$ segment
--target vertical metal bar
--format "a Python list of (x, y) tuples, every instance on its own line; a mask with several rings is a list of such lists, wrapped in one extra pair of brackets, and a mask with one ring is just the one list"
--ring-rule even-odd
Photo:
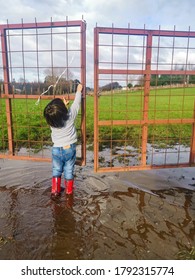
[[(53, 52), (53, 29), (52, 24), (53, 26), (52, 20), (52, 16), (51, 19), (51, 23), (50, 32), (50, 36), (51, 42), (50, 40), (51, 54), (51, 60), (52, 76), (52, 84), (55, 84), (56, 82), (56, 78), (57, 74), (54, 68)], [(56, 87), (53, 87), (53, 97), (55, 98), (56, 91)]]
[(148, 130), (148, 118), (149, 100), (150, 86), (151, 68), (151, 64), (152, 44), (152, 34), (153, 33), (149, 32), (147, 37), (146, 56), (146, 73), (144, 79), (144, 101), (143, 116), (144, 124), (142, 128), (142, 154), (141, 161), (142, 165), (146, 165), (147, 146)]
[[(154, 118), (153, 116), (154, 120), (157, 118), (156, 112), (157, 114), (157, 95), (158, 89), (157, 91), (158, 85), (158, 75), (156, 75), (155, 80), (155, 87), (154, 104)], [(161, 37), (160, 34), (160, 30), (161, 28), (159, 24), (159, 30), (157, 47), (157, 51), (156, 66), (156, 70), (160, 69), (159, 68), (160, 52), (161, 43), (160, 41)], [(154, 163), (154, 155), (155, 151), (154, 146), (155, 145), (152, 145), (151, 150), (151, 165), (155, 164)], [(152, 138), (152, 142), (153, 144), (155, 143), (154, 140), (155, 139), (154, 134), (154, 132), (155, 128), (154, 130), (155, 125), (153, 125), (152, 132), (153, 130)]]
[(111, 125), (110, 148), (110, 168), (112, 167), (112, 163), (113, 155), (112, 156), (113, 150), (113, 114), (114, 100), (113, 83), (114, 79), (113, 78), (114, 59), (114, 24), (112, 24), (112, 38), (111, 55), (111, 99), (110, 103), (111, 101), (110, 107), (111, 105)]
[(189, 28), (189, 32), (187, 38), (186, 56), (185, 66), (184, 73), (185, 71), (184, 82), (183, 96), (182, 105), (182, 110), (181, 108), (182, 112), (181, 117), (183, 120), (184, 116), (184, 108), (186, 93), (186, 87), (188, 87), (188, 80), (187, 76), (188, 76), (186, 73), (188, 69), (189, 71), (188, 66), (189, 66), (188, 62), (189, 54), (190, 40), (190, 36), (189, 38), (190, 32), (190, 26)]
[[(130, 33), (129, 35), (130, 27), (130, 23), (128, 23), (128, 27), (127, 42), (127, 49), (126, 66), (127, 71), (126, 80), (126, 126), (125, 124), (126, 135), (128, 135), (128, 126), (127, 122), (129, 114), (130, 113), (128, 113), (130, 109), (129, 106), (129, 89), (127, 90), (129, 82), (128, 80), (129, 80), (128, 72), (129, 68), (129, 63), (130, 47)], [(124, 162), (125, 164), (125, 160), (127, 153), (128, 140), (125, 136), (125, 144), (124, 142), (125, 150)]]
[(6, 29), (1, 29), (1, 34), (2, 34), (1, 38), (2, 50), (2, 57), (3, 67), (4, 83), (4, 87), (6, 99), (6, 115), (7, 119), (8, 135), (8, 141), (9, 153), (10, 155), (14, 155), (13, 133), (12, 120), (12, 111), (11, 100), (9, 97), (9, 83), (10, 85), (9, 78), (9, 74), (8, 55), (6, 37)]
[(86, 163), (86, 23), (83, 21), (81, 24), (81, 66), (81, 82), (83, 85), (83, 91), (81, 109), (81, 113), (82, 111), (81, 117), (81, 121), (82, 139), (82, 148), (81, 153), (82, 165), (85, 165)]
[(22, 45), (21, 49), (22, 53), (22, 68), (23, 72), (24, 86), (24, 93), (26, 93), (26, 78), (25, 69), (25, 65), (24, 50), (24, 34), (23, 19), (22, 21), (22, 25), (21, 23), (22, 27), (21, 29), (22, 33), (21, 35), (22, 37)]
[(98, 169), (98, 149), (99, 151), (98, 144), (98, 122), (99, 118), (98, 113), (98, 75), (99, 57), (99, 40), (98, 35), (99, 37), (98, 27), (94, 28), (94, 170), (97, 171)]
[(36, 29), (35, 27), (36, 33), (36, 57), (37, 73), (37, 80), (39, 87), (39, 92), (40, 90), (40, 75), (39, 60), (39, 39), (38, 34), (37, 21), (35, 17), (35, 21)]
[(194, 122), (192, 126), (192, 131), (191, 144), (190, 151), (189, 164), (194, 164), (195, 162), (195, 101), (194, 104), (194, 115), (193, 113), (194, 118)]
[[(23, 78), (23, 89), (24, 93), (26, 96), (27, 98), (26, 83), (27, 85), (26, 72), (26, 67), (25, 58), (24, 41), (25, 40), (24, 33), (25, 28), (24, 30), (23, 18), (22, 20), (21, 18), (21, 22), (22, 30), (21, 28), (22, 44), (21, 48), (22, 54), (22, 62)], [(25, 139), (28, 146), (28, 151), (30, 154), (30, 123), (29, 121), (26, 127), (27, 132), (28, 130), (27, 139)], [(25, 111), (26, 115), (28, 115), (29, 114), (28, 109), (28, 102), (26, 97), (25, 102), (25, 108), (26, 106)]]
[[(68, 41), (69, 43), (68, 38), (68, 16), (66, 16), (66, 21), (65, 36), (65, 47), (66, 63), (66, 78), (68, 82), (69, 80), (69, 75), (70, 77), (69, 72), (69, 50)], [(69, 99), (70, 90), (69, 85), (68, 88), (68, 97)]]

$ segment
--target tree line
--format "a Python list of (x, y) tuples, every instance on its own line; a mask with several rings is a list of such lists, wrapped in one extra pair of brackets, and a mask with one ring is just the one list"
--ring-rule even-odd
[[(10, 84), (9, 82), (9, 93), (12, 94), (26, 94), (28, 95), (33, 94), (38, 95), (45, 91), (48, 91), (44, 94), (47, 95), (51, 95), (55, 94), (60, 95), (64, 94), (75, 93), (76, 91), (77, 85), (81, 82), (77, 79), (71, 80), (67, 80), (63, 78), (59, 81), (55, 88), (54, 86), (56, 81), (54, 80), (52, 81), (51, 77), (46, 77), (44, 81), (45, 82), (26, 82), (21, 79), (17, 83), (14, 79)], [(0, 93), (4, 93), (4, 81), (0, 79)]]
[(195, 84), (195, 75), (159, 75), (161, 76), (155, 75), (151, 75), (150, 85), (153, 86), (162, 86), (178, 84)]
[[(44, 94), (49, 95), (54, 95), (52, 94), (60, 95), (72, 93), (75, 93), (77, 86), (80, 81), (77, 79), (73, 79), (72, 73), (69, 74), (68, 77), (60, 77), (59, 73), (52, 74), (47, 71), (47, 75), (45, 77), (43, 82), (30, 82), (26, 81), (21, 77), (17, 83), (14, 79), (9, 85), (9, 93), (11, 94), (15, 93), (16, 94), (28, 94), (26, 95), (35, 94), (40, 94), (43, 92), (48, 91)], [(195, 84), (195, 75), (187, 75), (184, 70), (184, 74), (176, 75), (151, 75), (150, 80), (150, 86), (161, 86), (178, 85), (182, 85)], [(122, 89), (123, 87), (117, 82), (112, 82), (100, 87), (100, 91), (110, 91), (116, 89)], [(138, 87), (142, 87), (144, 84), (144, 76), (140, 76), (135, 83), (131, 82), (127, 83), (127, 88)], [(0, 79), (0, 93), (4, 93), (4, 81)], [(86, 87), (86, 92), (93, 89)], [(51, 85), (55, 85), (57, 83), (56, 87), (52, 87)]]

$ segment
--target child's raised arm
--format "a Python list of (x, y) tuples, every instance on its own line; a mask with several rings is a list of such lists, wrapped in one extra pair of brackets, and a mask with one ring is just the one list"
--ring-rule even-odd
[(82, 92), (83, 87), (82, 84), (78, 84), (77, 88), (77, 92)]
[(75, 98), (70, 108), (71, 114), (72, 114), (72, 118), (75, 119), (78, 113), (80, 106), (82, 97), (82, 93), (81, 95), (83, 87), (82, 84), (78, 84), (76, 93)]

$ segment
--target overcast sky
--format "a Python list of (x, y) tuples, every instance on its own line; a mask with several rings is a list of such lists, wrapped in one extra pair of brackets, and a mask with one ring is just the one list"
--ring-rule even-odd
[(142, 28), (145, 23), (147, 28), (158, 29), (159, 25), (161, 25), (162, 29), (167, 28), (172, 29), (175, 24), (178, 30), (186, 30), (190, 25), (193, 30), (195, 30), (195, 22), (194, 18), (195, 10), (194, 0), (187, 0), (183, 1), (177, 0), (116, 0), (99, 0), (95, 1), (89, 0), (59, 0), (55, 1), (49, 0), (9, 0), (3, 1), (1, 0), (0, 19), (0, 23), (6, 23), (7, 19), (8, 19), (10, 23), (17, 23), (21, 22), (21, 18), (23, 18), (24, 22), (32, 22), (36, 16), (37, 21), (50, 21), (51, 17), (55, 20), (64, 20), (67, 16), (71, 19), (80, 19), (83, 15), (89, 26), (87, 27), (92, 28), (95, 24), (108, 26), (114, 23), (114, 25), (121, 27), (126, 27), (130, 22), (132, 27), (137, 28)]
[(83, 17), (87, 24), (87, 46), (89, 55), (93, 55), (93, 29), (96, 25), (101, 26), (107, 26), (122, 27), (127, 28), (129, 23), (132, 28), (144, 28), (144, 24), (146, 29), (160, 29), (158, 28), (172, 30), (176, 25), (176, 30), (188, 30), (190, 25), (191, 31), (195, 31), (195, 9), (194, 0), (187, 0), (183, 1), (179, 0), (102, 0), (59, 0), (55, 1), (49, 0), (1, 0), (0, 19), (0, 23), (4, 25), (7, 21), (10, 23), (21, 23), (22, 18), (24, 23), (34, 22), (36, 17), (37, 22), (52, 21), (50, 20), (57, 21), (66, 20), (67, 15), (69, 20), (79, 20)]

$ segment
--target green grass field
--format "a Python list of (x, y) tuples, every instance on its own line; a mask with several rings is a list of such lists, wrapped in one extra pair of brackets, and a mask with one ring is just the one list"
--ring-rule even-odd
[[(149, 100), (149, 119), (162, 119), (187, 118), (191, 118), (194, 105), (195, 88), (186, 88), (185, 90), (182, 88), (175, 89), (157, 89), (159, 91), (151, 90)], [(144, 103), (143, 92), (131, 92), (128, 94), (122, 92), (116, 95), (109, 95), (101, 96), (99, 102), (100, 119), (105, 119), (103, 120), (111, 119), (115, 120), (120, 119), (131, 119), (129, 120), (138, 119), (142, 119), (143, 105)]]
[[(43, 143), (44, 145), (51, 144), (50, 137), (50, 130), (43, 117), (43, 110), (48, 101), (43, 99), (39, 105), (35, 105), (36, 100), (26, 99), (12, 99), (12, 114), (14, 134), (14, 139), (18, 147), (27, 146), (35, 147), (40, 148), (40, 143)], [(149, 119), (184, 119), (193, 117), (195, 92), (195, 88), (176, 88), (174, 89), (165, 89), (151, 90), (149, 100), (149, 111), (148, 115)], [(141, 120), (143, 116), (143, 109), (144, 103), (143, 92), (139, 91), (135, 92), (127, 92), (120, 91), (113, 94), (102, 94), (98, 99), (99, 120)], [(150, 125), (148, 132), (148, 141), (155, 141), (162, 144), (163, 140), (169, 138), (172, 145), (182, 139), (183, 144), (189, 145), (192, 129), (191, 125), (188, 124), (184, 125), (157, 125), (159, 126)], [(100, 127), (100, 138), (104, 140), (122, 140), (126, 139), (131, 140), (140, 138), (141, 126), (115, 126), (113, 127)], [(88, 144), (93, 143), (94, 133), (93, 134), (94, 124), (94, 98), (91, 96), (86, 96), (86, 135)], [(5, 107), (5, 100), (0, 98), (0, 149), (6, 149), (8, 144), (7, 138), (7, 127)], [(77, 121), (78, 134), (80, 135), (80, 116), (78, 116)]]
[[(148, 117), (150, 120), (171, 119), (184, 119), (193, 118), (194, 110), (195, 92), (195, 88), (171, 88), (167, 89), (157, 89), (159, 91), (151, 90), (149, 98), (148, 113)], [(100, 96), (98, 100), (99, 120), (141, 120), (143, 116), (144, 101), (143, 92), (139, 91), (135, 92), (129, 92), (127, 95), (126, 92), (121, 92), (111, 95), (107, 94)], [(182, 125), (178, 125), (150, 125), (148, 128), (148, 142), (152, 142), (161, 146), (168, 145), (173, 145), (181, 142), (185, 145), (190, 145), (192, 129), (191, 124)], [(116, 142), (116, 145), (123, 144), (125, 139), (126, 139), (135, 146), (139, 145), (139, 140), (141, 136), (142, 130), (141, 126), (130, 125), (125, 127), (120, 126), (106, 127), (102, 127), (99, 129), (100, 133), (100, 137), (105, 142), (111, 139)], [(88, 116), (87, 125), (92, 131), (93, 121), (92, 111), (93, 105), (93, 99), (92, 97), (87, 100)]]

